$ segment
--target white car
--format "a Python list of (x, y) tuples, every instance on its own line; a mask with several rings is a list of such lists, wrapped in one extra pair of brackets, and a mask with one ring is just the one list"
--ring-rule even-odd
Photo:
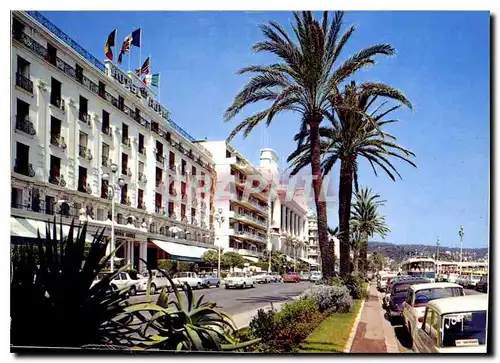
[[(154, 294), (158, 291), (162, 291), (163, 287), (167, 287), (167, 291), (171, 291), (170, 283), (166, 277), (158, 270), (152, 270), (152, 280), (150, 288), (150, 294)], [(145, 283), (144, 292), (147, 287), (149, 276), (149, 272), (145, 271), (142, 275), (138, 274), (138, 278), (140, 281)]]
[(267, 283), (271, 282), (272, 278), (270, 274), (269, 276), (269, 273), (264, 271), (261, 271), (252, 276), (256, 284), (257, 283)]
[(272, 283), (273, 282), (282, 282), (282, 277), (279, 273), (275, 272), (272, 272), (270, 275)]
[(448, 274), (447, 278), (447, 282), (456, 283), (458, 283), (459, 278), (460, 278), (459, 274), (453, 273), (449, 273), (451, 274)]
[(185, 282), (186, 283), (192, 288), (201, 289), (203, 286), (204, 282), (202, 278), (198, 277), (196, 273), (192, 272), (181, 272), (176, 274), (175, 274), (172, 280), (177, 287), (183, 287)]
[[(146, 283), (140, 280), (133, 280), (128, 273), (124, 272), (120, 272), (114, 279), (110, 281), (110, 287), (114, 290), (125, 288), (131, 286), (129, 293), (130, 296), (134, 296), (138, 291), (145, 291), (146, 287)], [(91, 286), (93, 286), (99, 282), (105, 275), (109, 275), (114, 273), (108, 272), (104, 272), (99, 274), (93, 282)]]
[(416, 352), (423, 353), (487, 353), (486, 337), (487, 335), (487, 321), (488, 299), (487, 294), (475, 294), (473, 295), (445, 298), (432, 301), (427, 305), (423, 321), (418, 327), (414, 335), (413, 348)]
[(309, 281), (314, 282), (320, 281), (323, 278), (322, 273), (321, 271), (312, 271), (310, 275)]
[(227, 277), (223, 280), (223, 283), (226, 289), (233, 287), (238, 287), (242, 288), (251, 287), (253, 288), (255, 285), (254, 279), (247, 273), (245, 272), (233, 272)]
[(457, 296), (464, 296), (465, 294), (462, 286), (453, 283), (442, 282), (438, 283), (428, 283), (411, 285), (409, 286), (406, 300), (402, 305), (403, 312), (402, 313), (404, 324), (410, 336), (412, 336), (418, 325), (423, 322), (423, 320), (427, 303), (434, 300), (439, 299)]
[(385, 274), (381, 276), (377, 283), (377, 288), (381, 291), (385, 291), (387, 286), (387, 280), (390, 278), (397, 277), (397, 274)]

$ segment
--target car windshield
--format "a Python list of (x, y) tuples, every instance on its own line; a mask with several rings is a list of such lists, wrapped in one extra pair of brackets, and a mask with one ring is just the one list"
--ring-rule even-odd
[(183, 278), (190, 277), (190, 274), (186, 272), (182, 272), (177, 274), (174, 276), (177, 278)]
[(408, 290), (409, 284), (396, 284), (393, 289), (393, 293), (398, 294), (406, 292)]
[(470, 346), (484, 345), (486, 340), (486, 311), (474, 311), (476, 312), (471, 312), (447, 314), (442, 315), (442, 337), (443, 347)]
[(246, 275), (242, 272), (233, 272), (231, 275), (231, 277), (243, 277)]
[(464, 294), (463, 289), (459, 287), (449, 287), (445, 288), (431, 288), (427, 289), (419, 290), (415, 293), (415, 304), (426, 303), (432, 300), (450, 297), (459, 296), (463, 296)]

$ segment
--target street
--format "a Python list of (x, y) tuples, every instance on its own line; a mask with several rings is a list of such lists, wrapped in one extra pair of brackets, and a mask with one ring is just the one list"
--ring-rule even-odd
[[(311, 285), (308, 281), (304, 281), (299, 283), (280, 283), (258, 284), (255, 288), (239, 289), (229, 289), (212, 287), (208, 289), (197, 290), (193, 290), (196, 299), (205, 294), (204, 301), (212, 301), (217, 303), (217, 305), (227, 312), (234, 315), (259, 308), (268, 306), (272, 303), (282, 302), (291, 299), (299, 294)], [(146, 302), (146, 297), (145, 293), (141, 293), (129, 299), (131, 303)], [(159, 294), (152, 296), (155, 303)], [(173, 298), (173, 292), (169, 295)]]

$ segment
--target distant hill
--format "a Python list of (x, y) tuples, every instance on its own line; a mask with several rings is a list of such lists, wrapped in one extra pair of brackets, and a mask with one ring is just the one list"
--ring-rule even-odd
[[(436, 246), (432, 245), (416, 244), (418, 245), (408, 244), (398, 244), (387, 242), (372, 241), (368, 243), (368, 253), (378, 252), (383, 254), (385, 256), (397, 261), (401, 261), (409, 257), (416, 255), (423, 255), (431, 257), (435, 257), (436, 251)], [(439, 246), (439, 260), (460, 261), (460, 247), (453, 247)], [(463, 248), (462, 254), (463, 256), (463, 260), (471, 260), (486, 259), (488, 255), (488, 248)]]

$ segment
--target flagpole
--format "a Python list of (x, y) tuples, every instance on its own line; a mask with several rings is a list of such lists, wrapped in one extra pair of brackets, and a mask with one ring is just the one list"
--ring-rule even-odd
[(141, 76), (142, 74), (142, 42), (142, 36), (143, 30), (144, 29), (140, 28), (140, 39), (139, 56), (139, 69), (141, 69)]
[(131, 69), (130, 65), (131, 57), (131, 51), (132, 47), (130, 44), (129, 49), (128, 54), (129, 52), (128, 61), (128, 71), (132, 70)]
[(158, 101), (161, 105), (161, 73), (158, 73)]

